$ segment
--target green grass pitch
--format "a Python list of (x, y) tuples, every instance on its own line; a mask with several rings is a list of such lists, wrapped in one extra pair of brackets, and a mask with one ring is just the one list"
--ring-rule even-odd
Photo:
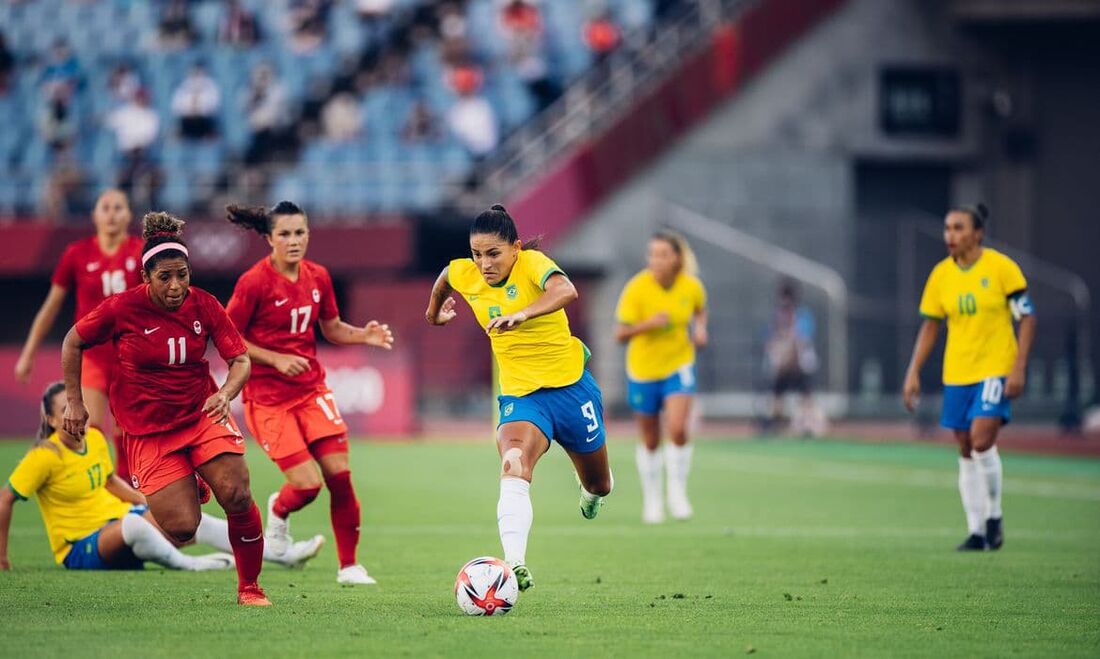
[[(296, 536), (322, 532), (330, 539), (318, 560), (298, 572), (267, 565), (261, 579), (276, 606), (263, 611), (235, 606), (233, 573), (186, 574), (151, 568), (139, 573), (75, 573), (53, 566), (35, 503), (17, 503), (10, 551), (15, 570), (0, 575), (0, 657), (323, 656), (797, 656), (1100, 656), (1100, 460), (1006, 455), (1006, 547), (998, 553), (959, 555), (952, 547), (965, 536), (957, 492), (955, 458), (944, 446), (823, 441), (700, 441), (690, 488), (698, 515), (692, 522), (643, 527), (632, 443), (610, 444), (618, 488), (595, 522), (580, 518), (569, 462), (556, 446), (538, 467), (532, 492), (536, 516), (527, 558), (538, 583), (504, 618), (467, 618), (455, 607), (453, 577), (465, 560), (500, 553), (495, 523), (497, 458), (491, 442), (353, 445), (354, 478), (364, 506), (362, 559), (380, 583), (375, 588), (341, 588), (335, 582), (335, 554), (328, 525), (327, 495), (291, 520)], [(278, 484), (278, 473), (255, 447), (250, 447), (254, 494), (261, 503)], [(0, 442), (0, 470), (6, 475), (25, 449), (25, 443)]]

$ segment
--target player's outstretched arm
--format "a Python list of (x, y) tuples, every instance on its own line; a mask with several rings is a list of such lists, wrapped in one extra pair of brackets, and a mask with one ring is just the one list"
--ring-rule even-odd
[(941, 321), (929, 318), (925, 318), (918, 333), (910, 363), (907, 370), (903, 387), (903, 401), (906, 408), (911, 412), (915, 410), (920, 391), (919, 373), (932, 351), (940, 331)]
[(1016, 358), (1011, 372), (1006, 380), (1005, 395), (1010, 399), (1016, 398), (1023, 393), (1026, 383), (1026, 371), (1029, 354), (1035, 338), (1037, 329), (1037, 322), (1034, 314), (1023, 315), (1020, 321), (1018, 336), (1018, 348)]
[(52, 328), (58, 314), (62, 307), (67, 292), (66, 289), (56, 284), (52, 284), (43, 303), (36, 315), (29, 330), (27, 338), (15, 367), (15, 378), (25, 384), (29, 379), (33, 366), (34, 357), (41, 343)]
[(82, 353), (85, 347), (85, 343), (74, 326), (67, 332), (62, 345), (62, 367), (67, 403), (63, 417), (63, 426), (66, 432), (79, 437), (83, 436), (88, 422), (89, 416), (84, 404), (81, 387)]
[(515, 313), (493, 318), (486, 327), (486, 332), (491, 333), (494, 329), (501, 333), (515, 328), (525, 321), (555, 312), (579, 298), (576, 288), (566, 276), (559, 272), (550, 276), (545, 283), (544, 291), (534, 302), (524, 309)]
[(388, 350), (392, 349), (394, 341), (393, 334), (388, 325), (372, 320), (363, 327), (356, 327), (337, 317), (327, 320), (323, 320), (319, 323), (324, 337), (329, 341), (338, 345), (371, 345)]
[(430, 325), (441, 326), (451, 321), (457, 314), (454, 308), (455, 302), (451, 295), (453, 290), (449, 283), (449, 266), (444, 268), (434, 284), (430, 297), (428, 307), (425, 313), (425, 319)]
[(0, 487), (0, 571), (10, 570), (11, 566), (8, 554), (8, 541), (13, 505), (16, 500), (14, 495), (9, 487)]
[(229, 416), (230, 403), (239, 393), (248, 379), (251, 369), (251, 363), (247, 351), (227, 360), (229, 371), (225, 382), (220, 389), (207, 399), (202, 408), (202, 412), (216, 423), (223, 423)]

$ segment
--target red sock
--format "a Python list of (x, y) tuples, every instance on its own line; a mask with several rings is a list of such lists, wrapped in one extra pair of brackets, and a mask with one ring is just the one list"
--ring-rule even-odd
[(356, 564), (356, 554), (360, 533), (360, 505), (353, 488), (350, 471), (346, 471), (326, 478), (326, 484), (330, 492), (331, 502), (331, 519), (336, 543), (339, 562), (341, 568)]
[(128, 462), (124, 446), (124, 433), (116, 426), (113, 433), (113, 441), (115, 449), (115, 468), (114, 473), (127, 483), (130, 484), (130, 472), (128, 466)]
[(313, 501), (319, 494), (321, 487), (298, 489), (293, 487), (288, 483), (282, 487), (276, 500), (273, 506), (273, 512), (282, 519), (286, 519), (289, 514), (301, 509)]
[(248, 510), (238, 513), (227, 513), (227, 519), (229, 538), (235, 559), (239, 582), (239, 589), (256, 584), (262, 566), (264, 545), (261, 517), (258, 507), (253, 502)]

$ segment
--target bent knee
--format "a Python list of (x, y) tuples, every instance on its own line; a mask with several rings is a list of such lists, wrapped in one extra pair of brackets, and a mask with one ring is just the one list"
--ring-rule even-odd
[(527, 466), (524, 459), (523, 452), (519, 447), (514, 446), (504, 450), (501, 457), (502, 462), (501, 467), (501, 475), (519, 478), (524, 478), (527, 474)]
[(252, 498), (249, 483), (235, 483), (222, 486), (215, 494), (220, 505), (228, 513), (242, 512), (248, 509), (252, 504)]
[(172, 519), (162, 523), (158, 522), (161, 529), (168, 538), (178, 545), (183, 545), (188, 543), (193, 539), (198, 527), (198, 520)]

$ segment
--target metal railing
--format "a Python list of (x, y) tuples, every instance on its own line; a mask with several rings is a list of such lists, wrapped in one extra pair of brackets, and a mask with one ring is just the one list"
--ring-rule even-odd
[(476, 207), (507, 197), (528, 181), (533, 173), (541, 171), (573, 147), (591, 139), (605, 130), (658, 84), (674, 73), (680, 64), (709, 45), (709, 40), (701, 37), (710, 33), (724, 20), (748, 4), (752, 0), (698, 0), (686, 5), (682, 12), (652, 30), (642, 29), (627, 35), (621, 47), (572, 82), (561, 98), (503, 141), (491, 159), (480, 166), (477, 178), (480, 186), (470, 200)]

